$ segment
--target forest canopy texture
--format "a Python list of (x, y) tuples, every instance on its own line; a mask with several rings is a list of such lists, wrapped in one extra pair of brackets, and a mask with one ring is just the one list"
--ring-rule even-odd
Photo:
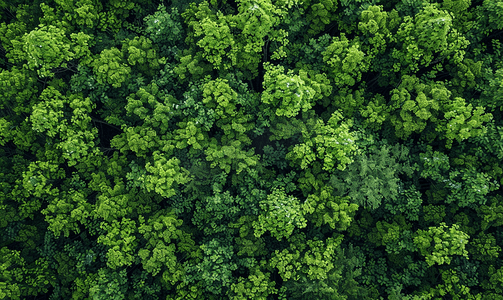
[(503, 300), (503, 4), (502, 0), (203, 0), (191, 1), (111, 0), (0, 0), (0, 299), (164, 299), (168, 300), (371, 299), (478, 299)]

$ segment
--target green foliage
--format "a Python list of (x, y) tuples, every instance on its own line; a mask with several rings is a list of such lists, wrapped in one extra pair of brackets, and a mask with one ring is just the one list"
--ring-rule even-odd
[(226, 18), (221, 13), (214, 16), (203, 18), (200, 21), (188, 23), (194, 28), (194, 36), (202, 38), (196, 43), (202, 50), (202, 56), (208, 61), (213, 64), (216, 69), (227, 69), (231, 67), (231, 65), (236, 64), (236, 47), (234, 47), (235, 42)]
[(177, 8), (171, 8), (171, 12), (167, 11), (164, 5), (160, 4), (155, 13), (143, 18), (147, 25), (145, 32), (153, 43), (158, 45), (161, 55), (171, 55), (175, 54), (177, 43), (182, 40), (183, 36), (183, 28), (182, 28), (180, 15)]
[(68, 100), (57, 90), (53, 87), (48, 87), (40, 94), (40, 102), (34, 105), (32, 114), (30, 120), (33, 124), (32, 129), (38, 132), (46, 132), (47, 135), (51, 137), (55, 137), (57, 133), (61, 131), (66, 124), (66, 120), (63, 121), (64, 113), (62, 109)]
[(315, 226), (319, 226), (327, 224), (333, 229), (343, 231), (347, 229), (352, 221), (358, 207), (355, 203), (349, 204), (349, 197), (332, 196), (332, 188), (324, 186), (318, 194), (309, 195), (303, 205), (304, 210), (309, 214), (308, 220), (310, 220)]
[(203, 149), (203, 146), (207, 146), (207, 138), (203, 132), (201, 127), (197, 126), (196, 122), (190, 121), (185, 122), (179, 122), (177, 125), (181, 128), (174, 131), (177, 134), (173, 138), (177, 141), (176, 148), (181, 149), (191, 146), (192, 149), (201, 150)]
[(477, 143), (481, 144), (486, 153), (491, 153), (493, 157), (500, 159), (503, 157), (503, 148), (499, 143), (503, 135), (503, 128), (500, 126), (496, 126), (493, 121), (486, 124), (487, 130), (485, 134), (473, 138)]
[(119, 181), (119, 183), (102, 191), (101, 195), (97, 196), (95, 207), (95, 217), (99, 217), (103, 219), (108, 222), (112, 222), (112, 221), (131, 214), (135, 204), (133, 201), (133, 196), (125, 191), (125, 187), (123, 183)]
[[(154, 83), (144, 88), (140, 88), (135, 94), (128, 95), (127, 99), (128, 101), (125, 107), (128, 116), (136, 115), (138, 117), (143, 120), (144, 124), (156, 130), (161, 134), (165, 134), (169, 130), (170, 124), (169, 120), (173, 118), (173, 108), (170, 104), (174, 99), (169, 95), (163, 95), (163, 93), (159, 91), (159, 87)], [(163, 102), (158, 98), (165, 97)]]
[[(147, 153), (151, 152), (156, 146), (160, 146), (156, 137), (157, 135), (156, 131), (151, 128), (146, 126), (130, 127), (125, 127), (125, 133), (120, 134), (114, 137), (111, 141), (111, 146), (118, 149), (123, 153), (129, 150), (133, 151), (140, 157), (145, 157)], [(173, 147), (163, 147), (162, 149), (167, 151), (171, 151)]]
[(417, 248), (414, 244), (413, 237), (414, 239), (413, 233), (411, 229), (411, 225), (406, 223), (405, 217), (399, 215), (394, 217), (392, 224), (385, 221), (378, 221), (375, 228), (368, 235), (368, 240), (376, 244), (376, 246), (384, 246), (387, 253), (394, 255), (399, 255), (405, 251), (412, 252), (417, 251)]
[(444, 270), (440, 271), (443, 284), (438, 284), (435, 289), (431, 288), (428, 294), (425, 296), (429, 298), (437, 296), (441, 296), (443, 297), (447, 295), (451, 296), (454, 299), (481, 299), (480, 294), (474, 295), (470, 293), (470, 288), (462, 284), (461, 283), (461, 276), (457, 271), (453, 270)]
[(434, 2), (422, 0), (379, 1), (375, 0), (208, 0), (151, 2), (146, 0), (0, 1), (0, 299), (264, 299), (503, 299), (503, 275), (501, 252), (503, 233), (502, 103), (503, 69), (501, 34), (503, 15), (501, 1), (446, 0)]
[(261, 164), (266, 167), (275, 165), (279, 168), (284, 170), (287, 166), (286, 162), (282, 159), (284, 159), (287, 152), (284, 146), (285, 145), (279, 144), (281, 143), (276, 142), (274, 147), (270, 145), (265, 145), (263, 149), (264, 153), (261, 158)]
[(249, 71), (254, 78), (257, 74), (258, 66), (264, 55), (263, 48), (267, 46), (268, 41), (273, 41), (282, 44), (276, 51), (273, 51), (272, 57), (280, 56), (283, 51), (283, 45), (287, 44), (286, 33), (280, 30), (275, 30), (275, 26), (279, 23), (281, 17), (285, 15), (285, 11), (277, 7), (282, 4), (276, 3), (274, 4), (269, 1), (242, 0), (238, 1), (238, 15), (229, 16), (229, 23), (231, 27), (239, 30), (239, 35), (236, 37), (237, 55), (236, 66), (242, 69)]
[(205, 84), (203, 88), (203, 103), (209, 108), (214, 110), (216, 115), (216, 119), (227, 118), (236, 116), (236, 105), (237, 93), (227, 84), (228, 80), (221, 80), (217, 79), (216, 81), (210, 81)]
[(239, 236), (235, 240), (238, 246), (238, 250), (237, 255), (241, 256), (245, 254), (249, 256), (257, 256), (262, 255), (266, 253), (265, 248), (264, 238), (262, 237), (257, 238), (254, 234), (253, 222), (256, 221), (256, 217), (248, 216), (243, 216), (238, 219), (236, 223), (229, 223), (229, 228), (239, 228)]
[(355, 279), (361, 275), (361, 267), (364, 260), (359, 249), (354, 247), (350, 244), (348, 248), (337, 247), (334, 251), (332, 262), (334, 267), (327, 273), (327, 278), (322, 280), (309, 278), (310, 275), (302, 274), (298, 281), (290, 280), (285, 284), (284, 294), (279, 296), (285, 296), (297, 299), (310, 299), (314, 298), (325, 299), (349, 299), (366, 295)]
[(143, 235), (146, 242), (145, 247), (138, 250), (138, 255), (145, 270), (155, 276), (161, 271), (166, 270), (163, 274), (164, 279), (170, 278), (171, 285), (175, 283), (183, 276), (183, 272), (177, 264), (177, 259), (175, 255), (176, 247), (175, 240), (179, 240), (184, 238), (183, 232), (177, 228), (181, 226), (183, 222), (175, 217), (173, 210), (167, 210), (157, 212), (149, 218), (146, 223), (143, 216), (139, 215), (139, 223), (138, 232)]
[[(385, 144), (379, 148), (375, 147), (367, 154), (356, 156), (355, 162), (349, 165), (346, 170), (334, 172), (329, 183), (337, 190), (337, 194), (343, 196), (348, 196), (360, 206), (370, 209), (375, 209), (379, 207), (384, 199), (391, 203), (395, 203), (399, 202), (399, 184), (400, 180), (398, 175), (403, 174), (411, 176), (414, 169), (406, 159), (409, 154), (409, 149), (402, 145), (397, 144), (392, 147)], [(396, 204), (393, 204), (397, 210)]]
[(450, 0), (445, 0), (447, 1), (443, 1), (443, 8), (444, 8), (455, 13), (456, 14), (458, 14), (466, 10), (470, 6), (471, 2), (470, 0), (460, 0), (456, 1)]
[(227, 173), (234, 169), (238, 174), (247, 168), (256, 165), (259, 158), (259, 156), (254, 154), (254, 150), (252, 149), (245, 151), (242, 144), (238, 139), (227, 144), (219, 145), (216, 139), (212, 138), (208, 147), (205, 151), (207, 161), (211, 161), (211, 168), (218, 166)]
[(484, 108), (480, 106), (474, 110), (471, 104), (466, 105), (465, 99), (460, 98), (455, 98), (450, 105), (447, 105), (445, 114), (444, 115), (445, 121), (440, 123), (436, 130), (441, 132), (445, 132), (444, 134), (447, 141), (446, 147), (451, 148), (454, 139), (460, 142), (468, 138), (482, 135), (486, 132), (486, 128), (481, 124), (484, 122), (488, 122), (493, 118), (491, 113), (484, 114)]
[(0, 270), (2, 271), (2, 277), (10, 282), (2, 281), (1, 286), (0, 295), (3, 299), (7, 298), (16, 299), (20, 299), (21, 293), (19, 285), (16, 281), (20, 282), (23, 275), (18, 268), (12, 270), (8, 270), (11, 265), (15, 265), (24, 266), (24, 260), (20, 256), (20, 252), (11, 250), (6, 247), (2, 247), (0, 251), (2, 259), (1, 263), (2, 262)]
[(207, 64), (202, 61), (203, 59), (202, 55), (200, 52), (194, 56), (190, 54), (184, 56), (180, 58), (180, 63), (175, 67), (173, 71), (177, 74), (182, 81), (187, 79), (187, 73), (189, 73), (193, 76), (193, 80), (198, 80), (204, 77), (212, 69), (211, 65)]
[(74, 233), (80, 233), (80, 227), (78, 223), (85, 224), (91, 213), (91, 205), (85, 200), (85, 195), (80, 192), (72, 190), (68, 193), (59, 194), (61, 198), (54, 198), (47, 207), (40, 212), (46, 216), (45, 220), (49, 224), (48, 229), (52, 231), (56, 237), (59, 237), (62, 232), (67, 238), (72, 230)]
[(24, 35), (20, 41), (13, 41), (14, 45), (18, 50), (20, 54), (22, 53), (25, 55), (15, 58), (16, 61), (27, 60), (27, 68), (31, 70), (36, 70), (40, 77), (53, 77), (52, 69), (59, 67), (63, 68), (67, 68), (67, 62), (71, 60), (87, 56), (87, 62), (90, 54), (88, 47), (88, 43), (92, 37), (83, 33), (73, 34), (71, 36), (72, 41), (66, 37), (64, 30), (52, 25), (47, 26), (39, 25), (39, 28)]
[(348, 40), (343, 32), (340, 37), (334, 37), (332, 42), (322, 54), (323, 56), (323, 60), (326, 64), (325, 69), (334, 78), (334, 83), (337, 87), (341, 87), (345, 85), (352, 86), (356, 84), (356, 82), (361, 80), (362, 73), (367, 71), (369, 67), (367, 59), (365, 58), (366, 54), (360, 50), (361, 46), (358, 40)]
[(126, 81), (131, 72), (131, 68), (125, 64), (125, 61), (123, 55), (119, 49), (115, 48), (106, 49), (101, 52), (98, 58), (95, 59), (91, 64), (98, 83), (103, 84), (109, 84), (115, 87), (121, 87), (122, 83)]
[(355, 114), (353, 113), (363, 106), (364, 99), (363, 94), (363, 89), (361, 89), (354, 91), (348, 88), (341, 88), (335, 96), (331, 103), (334, 107), (339, 107), (344, 113), (344, 115), (350, 118)]
[(238, 197), (232, 197), (228, 191), (223, 193), (216, 193), (212, 196), (197, 202), (192, 222), (203, 232), (207, 235), (211, 235), (212, 233), (225, 232), (229, 230), (227, 225), (229, 221), (237, 219), (237, 217), (241, 212), (240, 207), (243, 200)]
[(91, 102), (89, 98), (82, 99), (82, 97), (78, 95), (71, 95), (69, 98), (69, 106), (72, 111), (71, 124), (66, 128), (62, 126), (62, 133), (60, 134), (62, 141), (55, 147), (63, 153), (62, 157), (66, 160), (69, 166), (73, 166), (75, 165), (84, 158), (90, 157), (99, 154), (94, 147), (95, 143), (94, 141), (97, 137), (98, 129), (90, 127), (91, 119), (89, 115), (95, 107)]
[(469, 241), (469, 235), (459, 230), (458, 231), (459, 225), (455, 224), (449, 227), (445, 223), (441, 222), (439, 226), (435, 227), (431, 227), (427, 230), (418, 230), (417, 235), (414, 239), (414, 243), (418, 246), (419, 251), (426, 259), (429, 266), (436, 264), (440, 265), (445, 264), (450, 264), (452, 260), (452, 255), (460, 255), (468, 258), (468, 252), (465, 248)]
[(36, 85), (36, 78), (30, 75), (30, 71), (17, 68), (18, 67), (14, 67), (9, 70), (3, 69), (0, 73), (0, 87), (1, 85), (0, 93), (1, 97), (0, 104), (0, 108), (5, 111), (5, 115), (28, 113), (31, 111), (34, 104), (34, 99), (39, 90)]
[(503, 78), (503, 68), (498, 68), (493, 74), (493, 71), (489, 69), (485, 69), (489, 73), (485, 77), (488, 81), (488, 85), (484, 86), (480, 99), (477, 99), (477, 104), (492, 111), (499, 107), (501, 111), (503, 104), (503, 99), (501, 95), (503, 89), (503, 85), (501, 82)]
[(360, 21), (358, 24), (358, 28), (366, 37), (371, 47), (363, 46), (364, 50), (368, 50), (369, 55), (375, 55), (382, 54), (385, 50), (387, 40), (391, 39), (391, 34), (390, 30), (393, 25), (389, 23), (393, 22), (393, 17), (396, 17), (396, 11), (387, 12), (383, 10), (382, 6), (377, 6), (373, 5), (368, 7), (367, 9), (361, 12)]
[(501, 247), (497, 245), (495, 237), (491, 234), (486, 234), (482, 232), (470, 242), (470, 246), (471, 250), (470, 252), (474, 258), (483, 261), (491, 261), (496, 259), (501, 251)]
[(503, 24), (499, 18), (502, 14), (501, 2), (492, 2), (487, 0), (482, 3), (479, 12), (481, 17), (481, 21), (487, 24), (487, 28), (484, 30), (491, 32), (494, 30), (500, 30), (503, 28)]
[(302, 143), (296, 144), (290, 152), (285, 157), (295, 163), (300, 164), (301, 168), (305, 169), (313, 163), (317, 159), (323, 160), (323, 170), (328, 171), (332, 170), (338, 162), (337, 169), (344, 170), (349, 163), (353, 162), (353, 157), (357, 148), (355, 142), (356, 138), (353, 132), (349, 132), (352, 125), (351, 120), (343, 120), (343, 116), (340, 112), (336, 111), (332, 115), (326, 124), (319, 118), (309, 131), (305, 129), (302, 132)]
[(127, 218), (123, 218), (120, 222), (116, 219), (110, 223), (102, 222), (100, 226), (107, 234), (99, 236), (97, 241), (109, 247), (107, 254), (107, 266), (114, 270), (126, 266), (131, 266), (135, 259), (134, 256), (134, 251), (138, 244), (136, 236), (134, 235), (137, 231), (136, 222), (133, 220)]
[(377, 93), (373, 98), (373, 99), (369, 101), (368, 106), (360, 108), (359, 113), (365, 118), (362, 125), (366, 128), (369, 128), (373, 130), (380, 130), (382, 125), (386, 120), (390, 119), (389, 114), (385, 100), (383, 96)]
[(280, 240), (284, 237), (287, 238), (292, 234), (295, 228), (303, 228), (307, 226), (307, 222), (304, 216), (299, 199), (295, 197), (286, 194), (284, 189), (275, 189), (265, 199), (259, 203), (262, 213), (258, 216), (258, 220), (253, 222), (253, 227), (256, 229), (254, 233), (256, 237), (260, 237), (268, 230), (274, 238)]
[(499, 269), (495, 267), (491, 265), (490, 264), (488, 272), (489, 280), (484, 285), (495, 292), (496, 295), (501, 293), (502, 291), (503, 293), (503, 267), (499, 268)]
[[(329, 34), (325, 34), (316, 39), (310, 38), (308, 43), (302, 42), (292, 43), (290, 47), (287, 48), (288, 54), (286, 60), (290, 63), (300, 60), (297, 64), (303, 64), (301, 65), (312, 66), (316, 70), (321, 70), (324, 65), (323, 58), (321, 54), (325, 49), (331, 42), (331, 37)], [(300, 20), (295, 20), (291, 26), (294, 24), (299, 25)]]
[[(446, 181), (449, 186), (452, 187), (451, 194), (446, 198), (446, 203), (450, 203), (454, 202), (461, 207), (470, 206), (474, 204), (485, 204), (487, 200), (486, 195), (490, 192), (499, 188), (499, 184), (495, 181), (491, 181), (491, 177), (484, 173), (478, 172), (472, 168), (463, 170), (460, 172), (451, 172), (450, 176), (451, 180)], [(452, 180), (456, 174), (462, 175), (461, 176), (462, 183)]]
[(202, 244), (200, 247), (203, 253), (201, 262), (187, 268), (187, 280), (193, 283), (198, 281), (203, 283), (204, 289), (208, 292), (216, 295), (225, 294), (225, 290), (229, 289), (235, 281), (232, 274), (233, 271), (237, 270), (238, 266), (234, 260), (234, 251), (233, 246), (220, 239), (215, 238), (206, 243)]
[(444, 220), (444, 219), (446, 215), (445, 209), (447, 208), (443, 205), (433, 205), (431, 204), (423, 207), (424, 217), (425, 222), (437, 224)]
[[(429, 121), (433, 122), (437, 122), (439, 118), (439, 111), (444, 108), (443, 104), (449, 103), (451, 92), (447, 90), (443, 84), (437, 83), (429, 85), (421, 83), (420, 79), (415, 76), (410, 76), (406, 75), (402, 77), (401, 82), (398, 88), (393, 90), (391, 99), (393, 107), (397, 112), (390, 117), (391, 122), (395, 127), (397, 136), (405, 139), (414, 132), (420, 132), (424, 130)], [(413, 100), (411, 95), (417, 95)]]
[(292, 243), (290, 247), (281, 251), (276, 250), (269, 264), (272, 268), (277, 268), (280, 275), (285, 281), (291, 279), (296, 281), (301, 278), (301, 274), (313, 280), (326, 280), (330, 272), (334, 267), (333, 260), (335, 259), (336, 251), (342, 240), (342, 236), (336, 236), (328, 238), (324, 241), (316, 240), (306, 240), (304, 235), (295, 235), (290, 239), (297, 242)]
[(117, 300), (125, 298), (128, 290), (127, 281), (127, 276), (125, 268), (119, 271), (113, 271), (109, 269), (100, 268), (98, 272), (96, 277), (93, 281), (93, 286), (89, 290), (89, 295), (95, 299), (100, 299), (104, 298)]
[(324, 30), (327, 25), (331, 22), (337, 19), (337, 15), (335, 12), (338, 8), (336, 0), (323, 0), (319, 1), (307, 1), (303, 3), (304, 9), (308, 10), (307, 11), (306, 21), (309, 22), (310, 28), (308, 31), (308, 34), (315, 35)]
[(411, 185), (410, 188), (404, 189), (399, 183), (398, 190), (398, 196), (396, 200), (392, 200), (392, 198), (386, 198), (384, 202), (386, 203), (384, 207), (394, 215), (402, 214), (408, 219), (412, 221), (418, 221), (421, 210), (421, 206), (424, 208), (428, 206), (422, 206), (421, 193), (414, 185)]
[(158, 59), (156, 51), (152, 47), (152, 41), (142, 36), (141, 38), (136, 37), (132, 40), (126, 39), (123, 43), (122, 51), (129, 64), (129, 65), (137, 67), (140, 71), (149, 75), (152, 74), (152, 71), (160, 68), (159, 63), (162, 61)]
[(263, 86), (265, 90), (262, 94), (261, 101), (272, 106), (273, 109), (276, 108), (275, 113), (278, 116), (295, 117), (301, 110), (305, 112), (313, 106), (312, 100), (317, 96), (315, 90), (305, 83), (307, 82), (302, 77), (308, 76), (305, 72), (301, 70), (298, 75), (293, 75), (293, 71), (289, 71), (285, 76), (283, 66), (274, 66), (270, 64), (267, 64), (263, 67), (267, 70), (264, 79)]
[(277, 289), (274, 288), (275, 283), (269, 280), (270, 273), (264, 273), (257, 267), (250, 271), (248, 278), (244, 279), (240, 276), (238, 283), (233, 283), (231, 287), (232, 293), (229, 298), (233, 300), (241, 300), (253, 298), (259, 300), (266, 300), (268, 296), (277, 293)]
[(11, 250), (6, 247), (2, 247), (0, 250), (1, 258), (2, 256), (0, 267), (2, 282), (0, 282), (0, 295), (2, 299), (6, 298), (15, 299), (23, 299), (20, 297), (25, 297), (34, 296), (41, 292), (47, 292), (49, 285), (54, 283), (54, 275), (50, 273), (50, 272), (47, 260), (40, 258), (30, 263), (23, 258), (20, 251)]
[(480, 218), (482, 219), (481, 224), (482, 230), (485, 230), (492, 226), (501, 226), (503, 223), (503, 206), (500, 200), (502, 200), (500, 196), (496, 196), (494, 197), (490, 197), (490, 205), (481, 205), (477, 208), (477, 212)]
[[(55, 180), (64, 178), (65, 176), (64, 171), (56, 164), (52, 162), (41, 161), (37, 161), (29, 164), (26, 169), (22, 174), (22, 178), (17, 180), (17, 183), (22, 185), (23, 189), (24, 189), (23, 194), (30, 195), (41, 198), (45, 196), (56, 196), (59, 192), (59, 188), (52, 188)], [(22, 204), (26, 205), (26, 209), (31, 210), (38, 201), (33, 201), (29, 203), (27, 202)]]
[(394, 49), (392, 55), (397, 61), (393, 66), (394, 71), (404, 74), (410, 71), (417, 72), (421, 66), (428, 66), (446, 58), (458, 63), (462, 61), (464, 57), (466, 47), (469, 45), (469, 41), (462, 35), (458, 31), (453, 25), (453, 19), (449, 12), (438, 9), (438, 5), (432, 4), (423, 6), (415, 16), (406, 16), (397, 31), (396, 40), (402, 44), (402, 49)]
[(175, 191), (174, 187), (179, 184), (185, 184), (190, 181), (189, 172), (184, 168), (179, 166), (180, 161), (174, 157), (168, 160), (165, 155), (158, 151), (153, 153), (153, 163), (149, 162), (146, 163), (145, 168), (149, 173), (145, 177), (145, 187), (148, 192), (153, 191), (162, 196), (168, 198), (174, 195)]
[(161, 291), (161, 287), (159, 283), (153, 282), (153, 279), (149, 276), (147, 272), (143, 271), (141, 273), (137, 272), (132, 275), (132, 279), (133, 285), (132, 283), (131, 289), (134, 294), (132, 297), (134, 299), (157, 299)]
[(421, 170), (421, 177), (426, 178), (430, 178), (438, 181), (443, 180), (446, 176), (446, 171), (450, 169), (449, 158), (446, 154), (438, 151), (433, 151), (433, 148), (428, 144), (426, 153), (420, 153), (419, 155), (420, 159), (423, 163)]

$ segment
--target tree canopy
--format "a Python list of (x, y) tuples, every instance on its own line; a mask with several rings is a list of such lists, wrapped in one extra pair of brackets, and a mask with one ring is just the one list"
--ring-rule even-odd
[(99, 0), (0, 0), (0, 299), (232, 299), (348, 299), (486, 299), (503, 300), (503, 164), (503, 3), (499, 0), (391, 0), (195, 0), (189, 1)]

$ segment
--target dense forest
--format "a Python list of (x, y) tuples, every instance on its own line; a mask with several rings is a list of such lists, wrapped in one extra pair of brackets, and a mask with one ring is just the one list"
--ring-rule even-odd
[(0, 299), (160, 299), (165, 300), (373, 299), (476, 299), (503, 300), (503, 0), (186, 0), (0, 0)]

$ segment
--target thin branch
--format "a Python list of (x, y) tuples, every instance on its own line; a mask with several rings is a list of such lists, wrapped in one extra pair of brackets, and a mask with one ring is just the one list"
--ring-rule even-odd
[(104, 121), (98, 120), (100, 119), (91, 118), (92, 121), (96, 123), (99, 123), (104, 124), (108, 126), (118, 130), (121, 131), (123, 130), (121, 129), (120, 128), (115, 126), (115, 125), (110, 124)]
[(263, 52), (263, 58), (264, 62), (267, 62), (268, 51), (269, 41), (270, 41), (267, 37), (267, 41), (266, 39)]
[(499, 30), (501, 31), (498, 31), (494, 33), (493, 33), (490, 35), (483, 38), (482, 38), (481, 42), (484, 42), (489, 39), (495, 36), (499, 35), (503, 33), (503, 30)]
[(376, 84), (378, 79), (382, 76), (380, 72), (379, 75), (374, 77), (375, 78), (373, 78), (368, 82), (367, 83), (367, 84), (369, 88)]
[(16, 17), (14, 13), (8, 8), (4, 8), (5, 12), (6, 10), (7, 12), (12, 18), (12, 19), (16, 19)]
[(254, 90), (253, 82), (254, 81), (250, 80), (249, 81), (251, 88), (251, 90)]

